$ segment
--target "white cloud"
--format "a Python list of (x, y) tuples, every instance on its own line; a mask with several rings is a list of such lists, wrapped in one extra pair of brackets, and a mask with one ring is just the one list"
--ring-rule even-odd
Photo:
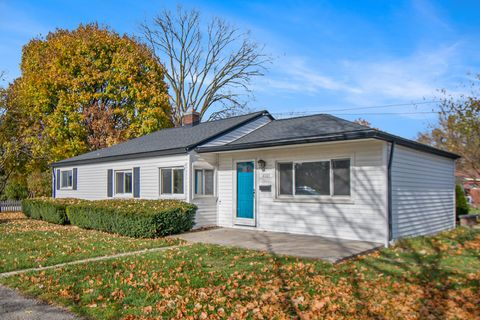
[(341, 95), (343, 101), (358, 104), (376, 104), (388, 101), (392, 102), (417, 101), (438, 95), (438, 89), (452, 87), (452, 75), (466, 76), (467, 69), (454, 70), (458, 64), (458, 54), (460, 44), (453, 45), (417, 51), (406, 57), (387, 57), (374, 59), (330, 61), (330, 65), (316, 66), (306, 58), (298, 57), (283, 60), (274, 67), (271, 74), (267, 75), (255, 89), (265, 91), (269, 90), (274, 94), (278, 91), (296, 93), (302, 92), (311, 95), (334, 94)]
[(295, 57), (291, 59), (282, 59), (276, 63), (278, 69), (274, 67), (273, 76), (267, 76), (256, 89), (258, 90), (267, 89), (276, 89), (313, 94), (320, 92), (322, 90), (328, 90), (354, 92), (359, 92), (357, 88), (351, 87), (342, 81), (326, 75), (310, 66), (309, 65), (307, 59), (300, 57)]

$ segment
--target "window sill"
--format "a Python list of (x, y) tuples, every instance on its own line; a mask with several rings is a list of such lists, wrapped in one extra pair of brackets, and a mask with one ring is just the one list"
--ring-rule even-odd
[(62, 187), (58, 190), (65, 191), (73, 190), (73, 187)]
[(114, 198), (132, 198), (133, 196), (133, 194), (131, 193), (127, 193), (129, 194), (116, 194), (115, 193)]
[(213, 199), (217, 199), (217, 196), (213, 195), (208, 195), (198, 196), (198, 195), (191, 198), (194, 200), (204, 200)]
[(352, 198), (338, 197), (275, 197), (274, 200), (276, 202), (280, 202), (303, 203), (315, 203), (336, 204), (354, 204), (355, 202)]
[(212, 195), (214, 194), (210, 195), (193, 195), (193, 198), (212, 198), (216, 197), (216, 195)]
[(159, 199), (169, 199), (182, 200), (186, 199), (185, 194), (160, 194), (159, 197)]

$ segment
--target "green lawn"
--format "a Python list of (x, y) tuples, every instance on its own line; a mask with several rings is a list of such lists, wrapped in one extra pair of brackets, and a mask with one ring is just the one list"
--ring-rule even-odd
[(0, 272), (50, 265), (92, 257), (101, 256), (147, 248), (160, 247), (179, 243), (175, 240), (162, 238), (156, 239), (136, 239), (114, 235), (92, 230), (86, 230), (71, 226), (64, 226), (52, 224), (43, 221), (27, 219), (22, 213), (0, 213)]
[(79, 314), (98, 319), (198, 318), (203, 319), (234, 318), (281, 319), (285, 318), (324, 319), (474, 319), (480, 317), (480, 230), (459, 229), (436, 236), (406, 240), (393, 247), (335, 265), (320, 261), (274, 256), (266, 253), (208, 245), (192, 245), (157, 253), (73, 266), (0, 279), (5, 284), (47, 301), (64, 305)]

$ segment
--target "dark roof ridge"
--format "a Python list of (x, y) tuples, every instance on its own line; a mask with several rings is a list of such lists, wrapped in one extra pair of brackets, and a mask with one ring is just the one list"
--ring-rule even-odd
[(323, 114), (323, 115), (336, 120), (339, 120), (351, 123), (352, 124), (353, 124), (365, 127), (365, 128), (372, 129), (378, 131), (379, 131), (378, 129), (363, 125), (363, 124), (358, 123), (354, 121), (350, 121), (350, 120), (338, 117), (331, 114)]
[(305, 115), (292, 117), (288, 117), (279, 119), (275, 119), (275, 121), (283, 121), (287, 120), (296, 119), (304, 118), (316, 116), (325, 116), (329, 114), (323, 113), (317, 113), (315, 114)]

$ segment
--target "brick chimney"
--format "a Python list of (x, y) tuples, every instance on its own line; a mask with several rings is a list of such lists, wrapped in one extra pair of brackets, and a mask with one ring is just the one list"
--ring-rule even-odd
[(189, 107), (186, 112), (182, 117), (182, 126), (192, 126), (196, 125), (200, 123), (200, 114), (197, 112), (195, 110), (194, 112), (192, 107)]

